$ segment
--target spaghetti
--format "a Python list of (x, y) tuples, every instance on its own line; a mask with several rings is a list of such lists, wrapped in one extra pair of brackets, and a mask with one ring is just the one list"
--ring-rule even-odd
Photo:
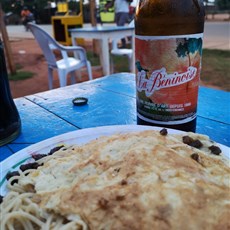
[(55, 153), (36, 160), (38, 167), (32, 169), (22, 168), (8, 180), (8, 192), (0, 206), (0, 230), (28, 230), (35, 229), (50, 230), (123, 229), (142, 230), (153, 229), (183, 229), (185, 225), (187, 229), (226, 229), (230, 226), (229, 219), (229, 204), (225, 201), (230, 200), (229, 189), (229, 159), (224, 158), (219, 151), (213, 152), (214, 147), (210, 148), (214, 143), (205, 136), (190, 133), (186, 136), (178, 135), (170, 135), (166, 131), (146, 131), (102, 137), (81, 146), (59, 147)]
[[(84, 230), (88, 228), (85, 223), (77, 216), (73, 216), (68, 218), (47, 210), (42, 209), (38, 204), (39, 200), (36, 200), (36, 194), (35, 190), (31, 186), (24, 187), (19, 183), (24, 179), (28, 180), (27, 174), (37, 170), (35, 169), (33, 170), (27, 170), (23, 172), (19, 169), (19, 176), (14, 176), (9, 179), (8, 188), (10, 192), (7, 195), (4, 199), (4, 201), (1, 205), (1, 230), (10, 229), (8, 230), (14, 229), (21, 230), (19, 229), (28, 230), (34, 229), (51, 230), (71, 230), (80, 229)], [(12, 184), (12, 182), (16, 180), (20, 182)], [(28, 181), (28, 185), (33, 183)]]

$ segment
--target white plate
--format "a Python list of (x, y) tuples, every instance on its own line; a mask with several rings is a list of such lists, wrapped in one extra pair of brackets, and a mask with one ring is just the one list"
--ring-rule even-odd
[[(161, 130), (161, 127), (157, 127), (134, 125), (120, 125), (118, 126), (104, 126), (100, 127), (83, 129), (70, 132), (57, 136), (48, 139), (30, 146), (14, 154), (0, 163), (0, 170), (1, 174), (0, 183), (0, 194), (5, 195), (7, 191), (6, 186), (6, 182), (5, 175), (10, 171), (14, 171), (18, 169), (20, 165), (24, 163), (24, 164), (34, 160), (30, 157), (35, 154), (47, 154), (53, 147), (59, 146), (63, 144), (66, 146), (76, 144), (83, 144), (95, 139), (101, 136), (106, 136), (111, 135), (117, 133), (125, 133), (144, 130), (151, 130), (149, 129), (157, 130)], [(230, 149), (226, 146), (219, 144), (218, 145), (221, 149), (223, 154), (229, 157)], [(175, 134), (182, 133), (182, 131), (175, 130), (171, 129), (167, 129), (170, 134)]]

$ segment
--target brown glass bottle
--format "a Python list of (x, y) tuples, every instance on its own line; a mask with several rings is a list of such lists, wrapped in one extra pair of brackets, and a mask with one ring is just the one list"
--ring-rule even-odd
[(149, 125), (167, 127), (187, 131), (195, 131), (198, 90), (201, 67), (202, 45), (202, 39), (205, 15), (203, 1), (197, 0), (139, 0), (136, 8), (135, 23), (135, 56), (136, 60), (137, 112), (137, 123), (143, 125)]
[(20, 118), (18, 112), (11, 95), (8, 79), (8, 77), (5, 59), (3, 45), (0, 39), (0, 146), (4, 145), (12, 141), (17, 137), (20, 132), (21, 128), (21, 123)]

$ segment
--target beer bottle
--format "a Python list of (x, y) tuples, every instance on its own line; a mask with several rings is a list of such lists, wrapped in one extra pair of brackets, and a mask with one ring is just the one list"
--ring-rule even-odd
[(20, 132), (21, 128), (21, 123), (20, 118), (18, 112), (11, 95), (8, 79), (8, 77), (4, 53), (3, 45), (1, 39), (0, 40), (0, 146), (4, 145), (12, 141), (17, 137)]
[(135, 24), (135, 49), (136, 69), (137, 123), (143, 125), (149, 125), (167, 127), (187, 131), (195, 131), (198, 91), (201, 68), (202, 44), (205, 15), (203, 1), (199, 0), (139, 0), (136, 7)]

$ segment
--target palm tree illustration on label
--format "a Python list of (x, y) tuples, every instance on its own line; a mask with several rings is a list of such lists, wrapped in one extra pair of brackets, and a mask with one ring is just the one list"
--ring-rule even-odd
[(163, 88), (167, 88), (184, 84), (189, 82), (195, 78), (197, 74), (197, 68), (193, 66), (190, 55), (195, 53), (201, 56), (202, 50), (202, 39), (192, 38), (177, 38), (176, 41), (177, 46), (175, 50), (176, 54), (177, 54), (178, 58), (183, 58), (188, 57), (188, 64), (187, 71), (179, 73), (180, 72), (168, 73), (165, 67), (153, 71), (149, 77), (149, 73), (148, 75), (149, 69), (143, 68), (139, 60), (136, 63), (136, 67), (138, 71), (137, 76), (137, 81), (136, 85), (139, 92), (144, 91), (147, 97), (149, 97), (155, 92), (153, 91), (159, 90)]
[(195, 52), (199, 53), (200, 57), (202, 54), (202, 38), (196, 39), (198, 38), (179, 38), (176, 40), (177, 46), (177, 47), (175, 51), (178, 54), (176, 55), (180, 58), (181, 56), (182, 58), (187, 56), (188, 58), (188, 66), (192, 66), (190, 54), (194, 54)]

